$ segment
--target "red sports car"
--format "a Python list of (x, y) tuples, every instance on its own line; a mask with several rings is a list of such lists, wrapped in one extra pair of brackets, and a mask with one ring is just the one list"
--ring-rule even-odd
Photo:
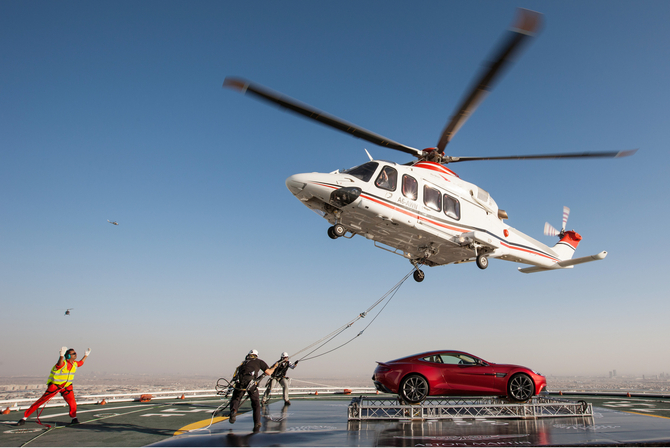
[(447, 395), (458, 396), (505, 396), (514, 401), (524, 402), (546, 389), (546, 380), (544, 376), (528, 368), (516, 365), (490, 363), (470, 354), (460, 351), (444, 350), (421, 353), (387, 362), (379, 362), (372, 378), (377, 389), (382, 392), (399, 394), (401, 398), (410, 403), (419, 403), (429, 396), (443, 396)]

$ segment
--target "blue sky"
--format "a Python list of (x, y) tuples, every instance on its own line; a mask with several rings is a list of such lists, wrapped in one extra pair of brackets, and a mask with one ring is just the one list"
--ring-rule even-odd
[[(92, 349), (89, 372), (228, 375), (251, 347), (270, 363), (284, 350), (293, 354), (363, 312), (412, 268), (406, 260), (379, 250), (364, 238), (329, 240), (326, 222), (296, 201), (283, 184), (291, 174), (351, 167), (367, 160), (364, 147), (376, 158), (407, 162), (409, 155), (382, 149), (220, 87), (225, 76), (242, 76), (397, 141), (419, 148), (434, 146), (443, 127), (472, 80), (514, 18), (517, 5), (544, 13), (544, 27), (446, 149), (455, 156), (641, 149), (635, 156), (620, 160), (487, 162), (451, 165), (461, 177), (485, 188), (510, 216), (508, 224), (550, 245), (555, 239), (541, 235), (545, 220), (559, 227), (564, 204), (572, 209), (568, 226), (584, 236), (576, 257), (608, 250), (608, 258), (567, 271), (522, 275), (515, 264), (494, 260), (485, 272), (470, 264), (426, 269), (427, 278), (421, 285), (409, 280), (365, 334), (335, 353), (303, 364), (294, 377), (370, 376), (376, 362), (436, 348), (463, 349), (491, 361), (520, 363), (550, 375), (670, 372), (667, 281), (668, 163), (670, 32), (668, 2), (479, 2), (143, 2), (0, 2), (0, 136), (0, 285), (2, 345), (0, 375), (46, 375), (61, 345)], [(353, 337), (369, 319), (348, 330)]]

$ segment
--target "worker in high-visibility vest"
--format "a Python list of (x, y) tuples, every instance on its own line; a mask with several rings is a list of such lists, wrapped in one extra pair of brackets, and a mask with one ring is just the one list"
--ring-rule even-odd
[(40, 406), (48, 401), (59, 392), (69, 406), (70, 410), (69, 414), (72, 419), (71, 425), (79, 424), (76, 414), (77, 407), (73, 389), (73, 381), (76, 370), (84, 364), (85, 359), (89, 356), (91, 349), (87, 349), (84, 356), (81, 361), (77, 361), (77, 353), (73, 348), (62, 347), (59, 353), (59, 359), (52, 369), (47, 382), (47, 390), (30, 408), (26, 410), (22, 419), (17, 422), (17, 426), (24, 425), (28, 417), (37, 410)]

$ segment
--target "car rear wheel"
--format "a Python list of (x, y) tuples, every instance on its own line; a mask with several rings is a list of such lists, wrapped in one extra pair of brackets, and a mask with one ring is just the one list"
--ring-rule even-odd
[(429, 386), (427, 380), (422, 376), (417, 374), (413, 374), (406, 377), (402, 382), (400, 388), (400, 394), (401, 398), (410, 403), (420, 403), (426, 398), (429, 392)]
[(531, 399), (534, 394), (535, 387), (532, 379), (528, 375), (520, 373), (521, 374), (516, 374), (511, 377), (508, 383), (508, 397), (512, 400), (520, 402), (525, 402)]

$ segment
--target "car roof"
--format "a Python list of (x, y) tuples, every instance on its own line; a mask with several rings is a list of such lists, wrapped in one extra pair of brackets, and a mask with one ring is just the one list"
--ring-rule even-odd
[(445, 349), (443, 350), (438, 350), (423, 352), (399, 358), (387, 362), (394, 362), (405, 361), (411, 359), (417, 358), (421, 358), (432, 355), (444, 353), (452, 353), (463, 354), (477, 358), (480, 358), (476, 356), (464, 351), (458, 350)]

